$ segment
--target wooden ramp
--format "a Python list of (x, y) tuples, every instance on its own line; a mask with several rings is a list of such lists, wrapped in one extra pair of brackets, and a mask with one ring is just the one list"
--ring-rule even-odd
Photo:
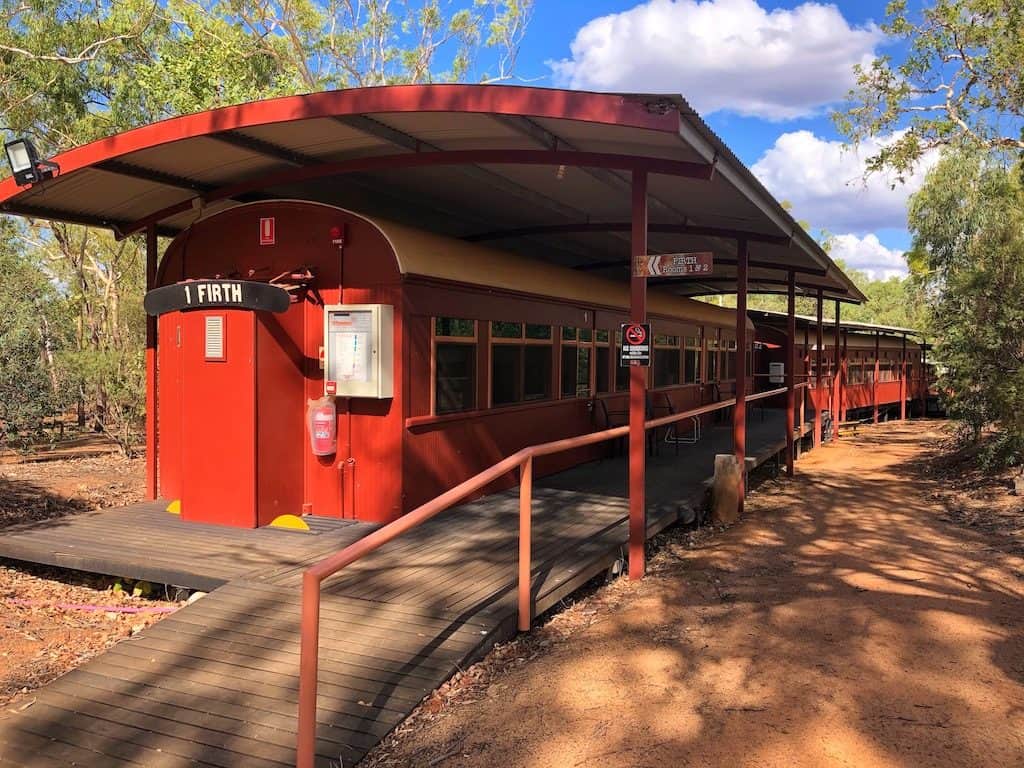
[[(268, 768), (293, 765), (298, 676), (299, 584), (304, 567), (333, 550), (373, 528), (357, 525), (327, 526), (318, 534), (275, 531), (261, 544), (248, 531), (235, 551), (246, 564), (264, 558), (244, 574), (232, 577), (230, 557), (218, 561), (214, 570), (225, 583), (210, 594), (36, 692), (33, 706), (0, 720), (0, 764), (15, 766), (200, 766)], [(515, 592), (518, 495), (507, 492), (449, 510), (325, 583), (322, 610), (317, 754), (320, 766), (354, 765), (439, 684), (515, 633)], [(599, 494), (563, 489), (561, 475), (535, 488), (533, 594), (539, 614), (616, 560), (627, 537), (627, 499), (613, 488)], [(678, 507), (662, 494), (668, 488), (678, 501), (698, 493), (720, 436), (710, 435), (706, 444), (651, 463), (659, 477), (649, 517), (649, 535), (676, 521)], [(592, 481), (625, 473), (621, 461), (604, 461), (571, 471), (588, 473)], [(761, 455), (777, 442), (768, 427), (753, 429), (752, 454)], [(39, 551), (47, 558), (63, 548), (46, 526)], [(31, 528), (21, 527), (12, 538), (21, 553), (30, 551)], [(87, 528), (69, 526), (58, 530), (81, 532), (83, 550), (103, 543), (86, 537)], [(206, 558), (181, 552), (189, 570), (199, 567)], [(7, 532), (0, 535), (0, 555), (8, 553)], [(101, 525), (95, 520), (75, 520), (80, 525)]]

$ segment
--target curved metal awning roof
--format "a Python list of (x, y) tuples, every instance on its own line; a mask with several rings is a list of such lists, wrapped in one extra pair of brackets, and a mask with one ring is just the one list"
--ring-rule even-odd
[(60, 176), (29, 188), (18, 188), (12, 178), (0, 183), (0, 210), (10, 214), (107, 227), (124, 237), (154, 223), (162, 234), (173, 235), (201, 216), (244, 202), (273, 198), (304, 199), (336, 205), (623, 281), (629, 276), (630, 173), (636, 169), (649, 172), (649, 253), (709, 250), (715, 253), (715, 271), (707, 277), (651, 282), (684, 297), (735, 292), (737, 238), (747, 239), (750, 257), (749, 290), (766, 293), (786, 292), (787, 270), (795, 270), (799, 292), (858, 303), (865, 297), (679, 95), (607, 94), (522, 87), (469, 85), (404, 85), (325, 92), (250, 103), (165, 120), (85, 145), (54, 158), (61, 168)]

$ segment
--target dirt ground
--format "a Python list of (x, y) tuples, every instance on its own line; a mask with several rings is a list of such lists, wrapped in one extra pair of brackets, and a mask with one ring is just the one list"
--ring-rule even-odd
[[(162, 617), (175, 604), (162, 599), (166, 595), (154, 594), (148, 599), (114, 591), (115, 579), (0, 560), (0, 716), (33, 705), (32, 691)], [(130, 503), (143, 497), (144, 461), (123, 459), (113, 454), (101, 457), (0, 465), (0, 537), (4, 526), (24, 521), (58, 516), (86, 510)], [(131, 591), (135, 585), (125, 582), (122, 586)]]
[(985, 525), (966, 525), (949, 511), (950, 485), (932, 455), (945, 436), (942, 423), (881, 424), (800, 459), (797, 478), (766, 483), (749, 497), (745, 519), (725, 532), (673, 533), (663, 536), (644, 582), (615, 581), (560, 614), (531, 635), (500, 648), (434, 695), (366, 760), (367, 766), (518, 766), (558, 768), (616, 766), (902, 766), (1024, 766), (1024, 570), (1019, 543)]

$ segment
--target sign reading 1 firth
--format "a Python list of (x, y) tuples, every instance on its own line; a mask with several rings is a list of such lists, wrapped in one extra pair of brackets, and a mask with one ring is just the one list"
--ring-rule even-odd
[(634, 260), (634, 276), (646, 278), (653, 277), (675, 277), (695, 275), (710, 275), (713, 270), (713, 254), (709, 252), (678, 253), (653, 255)]

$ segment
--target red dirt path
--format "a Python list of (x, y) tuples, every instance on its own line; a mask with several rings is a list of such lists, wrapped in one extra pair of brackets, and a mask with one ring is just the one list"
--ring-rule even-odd
[(641, 583), (617, 581), (467, 673), (468, 684), (444, 706), (441, 692), (366, 761), (368, 765), (584, 767), (621, 766), (1023, 766), (1024, 750), (1024, 563), (991, 534), (952, 525), (937, 501), (939, 484), (918, 472), (922, 460), (941, 435), (938, 423), (884, 424), (802, 458), (796, 480), (770, 483), (750, 497), (746, 519), (727, 531), (690, 547), (686, 534), (672, 533), (651, 563), (651, 577)]

